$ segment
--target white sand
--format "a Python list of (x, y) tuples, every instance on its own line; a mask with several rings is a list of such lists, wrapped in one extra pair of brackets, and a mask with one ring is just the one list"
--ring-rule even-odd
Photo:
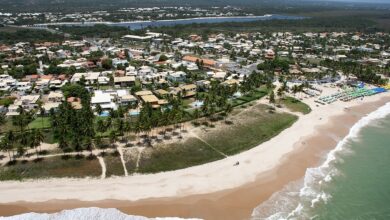
[[(180, 170), (148, 175), (140, 175), (103, 179), (64, 179), (34, 180), (21, 182), (9, 181), (0, 183), (0, 203), (23, 201), (45, 201), (53, 199), (76, 199), (84, 201), (102, 200), (106, 199), (135, 200), (150, 198), (168, 197), (207, 193), (236, 187), (254, 181), (257, 176), (277, 166), (285, 155), (294, 150), (294, 144), (299, 142), (301, 138), (315, 134), (316, 126), (325, 124), (330, 117), (342, 114), (345, 107), (350, 107), (371, 101), (376, 101), (383, 97), (390, 97), (390, 92), (365, 98), (363, 101), (357, 100), (348, 103), (344, 103), (339, 101), (329, 105), (317, 107), (313, 100), (305, 100), (311, 105), (313, 110), (310, 114), (302, 116), (294, 125), (269, 141), (243, 153), (210, 163)], [(233, 166), (237, 161), (241, 162), (239, 166)]]

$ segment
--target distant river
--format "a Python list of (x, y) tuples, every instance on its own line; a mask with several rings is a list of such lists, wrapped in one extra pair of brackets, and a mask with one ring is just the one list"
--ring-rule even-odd
[(227, 17), (206, 17), (196, 18), (180, 19), (166, 20), (144, 21), (117, 22), (73, 22), (55, 23), (37, 24), (33, 26), (38, 27), (45, 27), (54, 25), (77, 26), (92, 26), (98, 24), (103, 24), (113, 26), (117, 26), (128, 27), (129, 29), (136, 30), (151, 27), (156, 27), (169, 26), (182, 25), (195, 24), (214, 23), (237, 22), (248, 22), (264, 20), (292, 20), (303, 19), (306, 17), (297, 16), (279, 15), (273, 14), (275, 15), (253, 16)]

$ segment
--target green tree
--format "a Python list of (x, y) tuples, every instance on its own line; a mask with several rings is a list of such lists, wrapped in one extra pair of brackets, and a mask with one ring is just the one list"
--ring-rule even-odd
[(103, 110), (100, 104), (97, 104), (95, 110), (98, 115), (101, 115), (103, 111)]
[(269, 102), (274, 105), (275, 103), (275, 95), (273, 90), (271, 90), (271, 92), (269, 94)]
[(109, 134), (109, 139), (111, 147), (112, 147), (116, 146), (114, 145), (117, 140), (117, 136), (115, 131), (111, 131)]

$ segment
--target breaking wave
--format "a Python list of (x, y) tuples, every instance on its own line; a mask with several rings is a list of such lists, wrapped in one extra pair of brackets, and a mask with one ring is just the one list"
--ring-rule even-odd
[(319, 203), (326, 203), (333, 197), (325, 191), (327, 183), (331, 182), (334, 176), (341, 175), (340, 171), (335, 168), (334, 164), (338, 162), (342, 162), (342, 159), (339, 157), (341, 153), (349, 153), (351, 149), (348, 149), (348, 141), (358, 138), (359, 133), (362, 128), (390, 114), (390, 103), (388, 103), (359, 120), (350, 130), (348, 135), (344, 139), (340, 141), (334, 149), (328, 153), (325, 161), (318, 167), (307, 169), (303, 180), (290, 183), (280, 191), (273, 194), (270, 199), (256, 207), (252, 213), (252, 220), (264, 220), (297, 219), (315, 219), (315, 214), (313, 214), (313, 210)]
[[(51, 214), (43, 213), (29, 213), (23, 214), (7, 217), (0, 217), (0, 220), (38, 220), (36, 219), (43, 220), (76, 220), (74, 219), (81, 220), (108, 220), (112, 219), (119, 220), (180, 220), (184, 218), (170, 217), (164, 217), (150, 218), (139, 216), (128, 215), (114, 208), (108, 208), (106, 209), (93, 207), (91, 208), (80, 208), (69, 210), (65, 210), (55, 213)], [(194, 218), (190, 220), (195, 220)]]

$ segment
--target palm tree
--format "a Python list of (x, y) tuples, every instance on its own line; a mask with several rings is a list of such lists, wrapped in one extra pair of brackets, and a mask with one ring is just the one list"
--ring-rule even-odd
[(216, 109), (214, 105), (211, 105), (209, 109), (209, 119), (212, 126), (213, 124), (213, 117), (216, 111)]
[(39, 157), (39, 153), (37, 147), (39, 146), (36, 144), (35, 135), (35, 129), (34, 129), (29, 133), (25, 132), (21, 134), (20, 144), (21, 143), (23, 145), (28, 145), (31, 149), (35, 149), (37, 160)]
[(31, 141), (32, 143), (32, 133), (26, 132), (28, 131), (24, 131), (19, 134), (17, 140), (18, 138), (18, 140), (22, 146), (26, 146), (30, 144)]
[(4, 152), (7, 152), (9, 156), (9, 160), (11, 161), (12, 160), (11, 153), (12, 148), (10, 144), (9, 143), (8, 139), (5, 137), (1, 139), (0, 144), (0, 150)]
[(269, 95), (269, 102), (273, 104), (274, 106), (275, 102), (275, 95), (273, 90), (272, 89)]
[(104, 148), (105, 150), (104, 146), (101, 136), (96, 136), (94, 140), (94, 146), (99, 149), (102, 149), (104, 153)]
[(26, 151), (25, 147), (21, 145), (20, 144), (17, 148), (17, 152), (18, 156), (22, 157), (25, 153)]
[(294, 85), (292, 88), (292, 92), (295, 98), (297, 91), (298, 93), (299, 89), (297, 85)]
[(109, 134), (109, 140), (112, 148), (113, 146), (114, 148), (114, 145), (117, 140), (116, 132), (115, 131), (111, 131)]
[(129, 120), (125, 120), (124, 122), (123, 129), (123, 134), (122, 141), (127, 144), (128, 144), (129, 140), (129, 134), (132, 130), (133, 129)]
[(198, 109), (195, 109), (193, 113), (193, 118), (196, 122), (197, 120), (200, 116), (200, 113)]
[(100, 104), (97, 104), (95, 109), (96, 113), (100, 116), (102, 114), (103, 110)]
[(13, 117), (13, 123), (18, 126), (20, 127), (20, 131), (23, 131), (25, 127), (28, 123), (27, 116), (28, 118), (28, 116), (24, 109), (22, 108), (24, 107), (19, 106), (17, 112), (18, 110), (19, 115)]
[(134, 128), (133, 128), (137, 138), (137, 142), (139, 142), (139, 135), (142, 130), (141, 124), (139, 120), (137, 120), (134, 124)]
[(277, 91), (277, 95), (279, 98), (279, 104), (281, 99), (282, 99), (283, 95), (283, 90), (281, 86)]
[(104, 120), (99, 120), (98, 119), (96, 128), (98, 132), (102, 133), (106, 132), (107, 128), (104, 122)]
[(34, 133), (34, 141), (37, 146), (39, 146), (39, 150), (41, 151), (41, 144), (44, 140), (45, 137), (44, 134), (43, 134), (41, 129), (36, 129)]
[(45, 109), (41, 107), (39, 107), (39, 108), (41, 119), (42, 129), (44, 124), (43, 122), (45, 121), (43, 120), (45, 113)]
[(225, 112), (225, 123), (226, 121), (228, 113), (229, 114), (233, 111), (233, 107), (232, 104), (228, 103), (227, 103), (224, 110)]
[(121, 136), (123, 136), (124, 132), (124, 121), (122, 119), (118, 118), (116, 121), (116, 131), (120, 133), (118, 134)]
[(92, 155), (93, 145), (92, 140), (91, 138), (87, 136), (88, 137), (84, 137), (82, 144), (83, 149), (85, 149), (89, 151), (90, 151), (91, 155)]
[[(15, 143), (16, 138), (14, 134), (13, 135), (13, 131), (8, 131), (5, 136), (4, 138), (6, 139), (6, 149), (10, 156), (10, 153), (11, 151), (13, 155), (14, 142)], [(13, 159), (13, 156), (12, 157)]]
[(58, 146), (64, 153), (68, 150), (65, 149), (68, 149), (69, 146), (67, 140), (61, 135), (60, 134), (58, 141)]
[(0, 125), (2, 125), (6, 123), (6, 119), (4, 114), (0, 114)]
[(287, 85), (287, 81), (283, 81), (281, 88), (282, 88), (283, 92), (289, 92), (289, 87)]

